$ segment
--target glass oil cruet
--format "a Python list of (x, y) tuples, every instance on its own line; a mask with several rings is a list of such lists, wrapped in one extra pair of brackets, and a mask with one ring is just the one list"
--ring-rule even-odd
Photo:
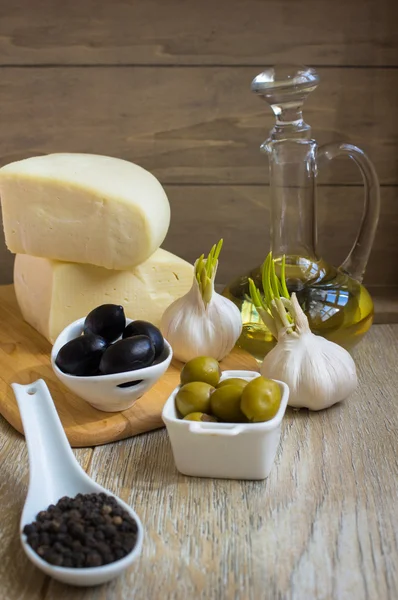
[[(315, 70), (307, 67), (281, 67), (267, 68), (252, 81), (252, 90), (270, 105), (276, 118), (275, 126), (261, 148), (269, 158), (271, 213), (271, 248), (276, 264), (277, 275), (282, 256), (286, 255), (286, 280), (289, 291), (294, 291), (309, 320), (312, 331), (350, 349), (357, 344), (371, 326), (373, 319), (373, 302), (368, 292), (361, 283), (376, 232), (380, 203), (378, 178), (372, 164), (362, 150), (348, 143), (334, 143), (319, 147), (311, 137), (311, 127), (303, 121), (302, 106), (308, 94), (317, 88), (319, 77)], [(317, 255), (316, 206), (316, 182), (317, 168), (333, 158), (343, 154), (353, 159), (361, 171), (365, 189), (364, 210), (356, 241), (344, 263), (337, 268), (330, 265)], [(224, 290), (224, 294), (237, 304), (242, 314), (243, 330), (237, 344), (260, 360), (276, 343), (260, 318), (250, 299), (247, 278), (252, 278), (261, 290), (261, 266), (250, 272), (236, 279)]]

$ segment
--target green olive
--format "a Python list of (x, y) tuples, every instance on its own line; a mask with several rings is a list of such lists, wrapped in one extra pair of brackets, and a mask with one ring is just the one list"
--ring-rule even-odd
[(183, 417), (191, 413), (198, 412), (205, 413), (209, 412), (210, 406), (210, 397), (215, 388), (205, 382), (190, 382), (180, 388), (176, 396), (176, 405), (177, 409), (182, 416)]
[(227, 422), (245, 422), (246, 420), (244, 415), (241, 410), (240, 405), (242, 393), (242, 389), (241, 385), (231, 384), (217, 388), (211, 396), (210, 401), (211, 412), (220, 419)]
[(281, 394), (279, 386), (275, 381), (261, 377), (261, 376), (251, 381), (243, 390), (240, 407), (242, 411), (249, 421), (254, 422), (260, 422), (267, 421), (273, 418), (279, 410), (281, 399)]
[(221, 372), (218, 361), (210, 357), (197, 357), (186, 363), (181, 372), (180, 378), (182, 385), (192, 382), (204, 382), (214, 387), (219, 383)]
[(217, 389), (232, 384), (241, 386), (242, 391), (245, 386), (249, 383), (245, 380), (240, 378), (230, 378), (224, 380), (217, 385)]
[(185, 420), (194, 421), (209, 422), (218, 422), (217, 418), (211, 415), (200, 412), (194, 412), (187, 415), (182, 419)]

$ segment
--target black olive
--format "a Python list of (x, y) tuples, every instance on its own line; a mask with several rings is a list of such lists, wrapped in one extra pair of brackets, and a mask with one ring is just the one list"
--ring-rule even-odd
[(129, 324), (125, 329), (123, 333), (123, 338), (127, 338), (138, 335), (143, 335), (148, 336), (151, 340), (155, 347), (155, 359), (163, 352), (164, 346), (164, 339), (159, 329), (151, 323), (146, 321), (140, 320), (136, 320)]
[(89, 333), (87, 335), (81, 336), (68, 342), (59, 350), (55, 362), (59, 369), (63, 372), (71, 375), (80, 376), (88, 376), (97, 374), (99, 365), (103, 354), (107, 346), (106, 340), (99, 336)]
[(109, 346), (103, 355), (100, 364), (100, 371), (104, 374), (108, 374), (117, 373), (140, 369), (150, 366), (153, 362), (155, 355), (155, 347), (148, 336), (138, 335), (133, 337), (120, 340)]
[(126, 321), (123, 307), (119, 305), (109, 304), (104, 304), (92, 310), (87, 316), (84, 323), (84, 334), (91, 333), (101, 336), (108, 342), (110, 343), (118, 339), (122, 334), (126, 325)]

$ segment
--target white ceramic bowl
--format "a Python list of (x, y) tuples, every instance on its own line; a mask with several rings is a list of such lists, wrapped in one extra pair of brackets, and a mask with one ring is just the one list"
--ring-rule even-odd
[[(282, 395), (280, 407), (274, 418), (266, 422), (249, 424), (238, 424), (185, 421), (179, 418), (177, 412), (175, 404), (175, 398), (180, 386), (176, 388), (168, 399), (163, 409), (162, 418), (167, 428), (177, 469), (183, 474), (191, 476), (219, 478), (257, 480), (267, 478), (272, 467), (280, 440), (281, 424), (288, 403), (289, 389), (285, 383), (278, 381)], [(258, 372), (231, 370), (223, 372), (221, 381), (234, 377), (244, 378), (248, 381), (260, 376)]]
[[(78, 396), (85, 400), (95, 408), (102, 411), (109, 412), (123, 411), (129, 408), (140, 398), (156, 383), (169, 367), (172, 357), (172, 349), (169, 343), (164, 339), (164, 349), (153, 365), (142, 369), (108, 375), (84, 377), (73, 376), (62, 372), (54, 362), (61, 347), (69, 341), (80, 336), (83, 331), (85, 318), (81, 318), (65, 328), (55, 341), (51, 354), (51, 363), (54, 372), (61, 382)], [(140, 382), (126, 388), (119, 386), (135, 382)], [(132, 319), (126, 319), (126, 324), (132, 323)]]

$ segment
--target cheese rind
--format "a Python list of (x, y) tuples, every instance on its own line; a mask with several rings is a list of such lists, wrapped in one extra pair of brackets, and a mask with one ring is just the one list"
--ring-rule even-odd
[(155, 177), (143, 168), (124, 160), (104, 156), (84, 154), (52, 154), (45, 156), (33, 157), (6, 165), (0, 169), (0, 192), (6, 243), (10, 251), (64, 261), (92, 264), (110, 269), (130, 269), (146, 260), (159, 248), (167, 233), (170, 221), (170, 206), (166, 195), (161, 185)]
[(175, 300), (188, 292), (192, 284), (193, 266), (184, 260), (162, 249), (158, 249), (147, 261), (130, 271), (113, 271), (94, 266), (63, 262), (25, 255), (16, 255), (14, 271), (14, 283), (18, 303), (25, 320), (53, 343), (59, 334), (68, 324), (88, 314), (93, 308), (106, 303), (120, 304), (124, 307), (126, 316), (132, 319), (143, 319), (159, 325), (161, 317), (166, 308)]

